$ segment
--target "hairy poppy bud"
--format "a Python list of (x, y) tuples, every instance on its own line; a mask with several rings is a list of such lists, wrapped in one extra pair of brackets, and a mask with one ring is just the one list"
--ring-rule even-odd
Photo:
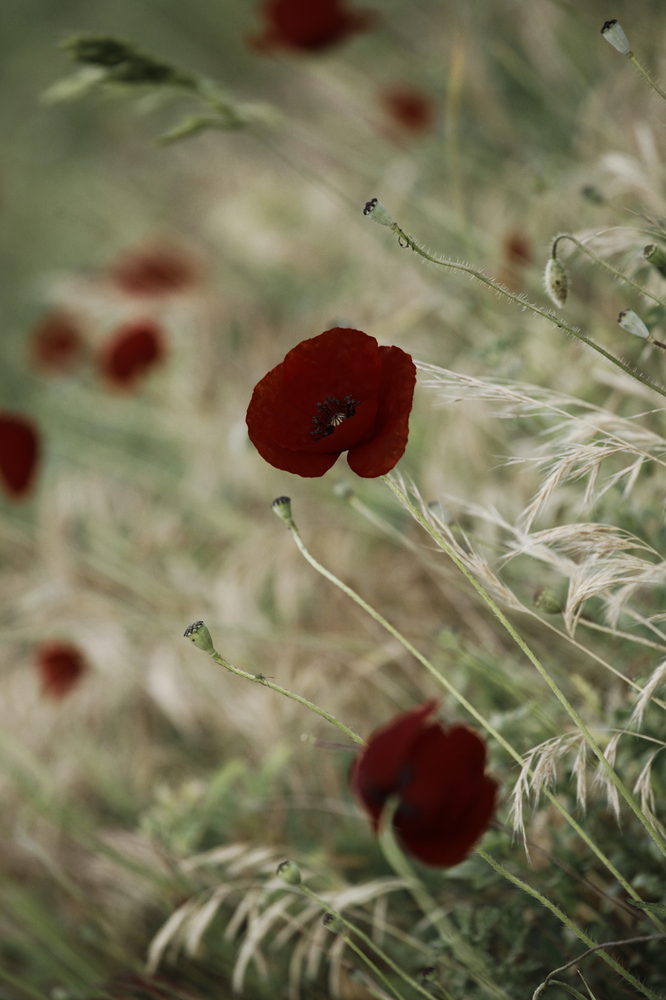
[(546, 267), (544, 277), (544, 284), (548, 295), (555, 305), (562, 309), (566, 301), (568, 292), (568, 279), (564, 267), (558, 258), (553, 256), (549, 258)]
[(666, 254), (662, 248), (654, 244), (652, 244), (645, 247), (643, 251), (644, 258), (658, 270), (663, 277), (666, 277)]

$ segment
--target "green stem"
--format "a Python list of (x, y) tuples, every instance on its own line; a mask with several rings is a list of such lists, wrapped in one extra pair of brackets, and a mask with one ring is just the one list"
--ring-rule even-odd
[(550, 983), (554, 981), (553, 978), (557, 973), (564, 971), (572, 966), (580, 963), (580, 961), (589, 955), (606, 948), (623, 946), (629, 944), (655, 940), (663, 938), (665, 934), (654, 934), (650, 935), (643, 935), (614, 941), (604, 942), (589, 948), (584, 952), (564, 965), (553, 970), (537, 988), (533, 995), (532, 1000), (536, 1000), (543, 993)]
[(188, 627), (184, 635), (199, 648), (207, 652), (220, 665), (231, 672), (246, 679), (260, 684), (306, 707), (332, 724), (357, 744), (365, 745), (364, 739), (325, 710), (299, 695), (271, 681), (262, 674), (254, 674), (236, 667), (231, 664), (222, 657), (213, 646), (210, 634), (202, 620)]
[(405, 882), (408, 889), (419, 907), (437, 929), (443, 942), (450, 947), (456, 959), (465, 966), (468, 972), (487, 993), (498, 1000), (508, 1000), (506, 992), (494, 982), (484, 958), (460, 933), (442, 911), (438, 904), (415, 874), (408, 860), (396, 841), (393, 829), (393, 816), (400, 800), (396, 796), (386, 804), (382, 817), (382, 825), (379, 837), (380, 845), (387, 861), (393, 869)]
[(543, 679), (584, 737), (610, 780), (662, 852), (666, 857), (666, 843), (641, 810), (639, 805), (611, 766), (591, 733), (576, 710), (527, 644), (506, 617), (490, 595), (474, 577), (441, 534), (433, 527), (399, 487), (389, 477), (383, 476), (384, 480), (401, 503), (411, 512), (413, 516), (428, 532), (438, 545), (452, 560), (457, 567), (478, 593)]
[[(346, 928), (357, 937), (380, 958), (395, 973), (409, 985), (430, 1000), (432, 1000), (432, 994), (407, 973), (396, 963), (367, 935), (354, 924), (335, 910), (322, 898), (301, 883), (299, 887), (301, 891), (320, 906), (325, 913), (331, 913)], [(375, 968), (361, 951), (345, 937), (346, 942), (360, 954), (376, 974), (378, 969)], [(382, 975), (383, 981), (389, 985), (388, 980)]]
[(652, 88), (662, 99), (666, 101), (666, 93), (662, 91), (637, 59), (634, 54), (631, 52), (626, 55), (643, 76), (648, 83)]
[(575, 237), (567, 233), (562, 233), (554, 238), (552, 246), (552, 256), (556, 257), (556, 250), (558, 242), (563, 239), (569, 240), (573, 243), (593, 260), (612, 274), (619, 279), (635, 288), (639, 292), (646, 297), (651, 299), (660, 306), (666, 308), (666, 303), (633, 280), (617, 270), (597, 255)]
[[(485, 718), (423, 654), (378, 612), (359, 595), (318, 562), (306, 549), (290, 513), (286, 516), (282, 515), (301, 553), (313, 568), (337, 587), (362, 608), (404, 647), (433, 677), (439, 685), (443, 687), (518, 764), (521, 768), (525, 767), (526, 762), (519, 752)], [(628, 894), (638, 902), (642, 901), (640, 895), (622, 875), (610, 860), (568, 811), (553, 792), (546, 788), (544, 794), (555, 808), (569, 824)], [(658, 930), (663, 930), (662, 923), (651, 913), (650, 918)]]
[(587, 345), (624, 372), (666, 398), (666, 389), (641, 372), (636, 370), (629, 364), (612, 355), (590, 338), (582, 334), (579, 330), (556, 318), (552, 313), (541, 308), (517, 294), (511, 292), (469, 265), (431, 255), (422, 248), (394, 222), (390, 228), (404, 244), (427, 260), (438, 265), (467, 273), (505, 297), (518, 304), (522, 309), (526, 308), (547, 320), (558, 328), (563, 330)]
[[(548, 909), (575, 935), (590, 948), (598, 948), (594, 941), (590, 938), (558, 907), (534, 888), (509, 872), (481, 847), (477, 846), (476, 851), (496, 872), (523, 891), (537, 900)], [(656, 994), (638, 980), (621, 965), (604, 951), (599, 949), (599, 954), (605, 962), (650, 1000), (664, 1000)]]

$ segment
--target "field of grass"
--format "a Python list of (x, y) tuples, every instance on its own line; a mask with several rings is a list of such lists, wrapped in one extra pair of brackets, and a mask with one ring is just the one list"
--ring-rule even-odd
[[(21, 415), (39, 435), (39, 456), (26, 491), (0, 490), (0, 998), (66, 1000), (200, 1000), (226, 997), (474, 1000), (566, 995), (604, 1000), (666, 997), (666, 760), (665, 353), (666, 273), (645, 258), (646, 245), (666, 249), (665, 22), (658, 0), (445, 3), (433, 0), (348, 0), (344, 8), (377, 12), (363, 29), (317, 51), (261, 50), (262, 4), (240, 0), (115, 0), (110, 4), (9, 0), (0, 13), (0, 255), (3, 331), (0, 347), (0, 466), (4, 415)], [(255, 384), (297, 344), (334, 327), (357, 329), (414, 357), (418, 375), (406, 452), (388, 477), (360, 478), (340, 459), (323, 477), (306, 479), (268, 465), (247, 438), (245, 415)], [(442, 725), (467, 724), (486, 740), (489, 774), (499, 787), (495, 819), (462, 864), (431, 868), (401, 853), (388, 822), (378, 838), (347, 784), (356, 744), (278, 686), (311, 703), (362, 737), (434, 697)], [(166, 68), (159, 80), (125, 80), (81, 56), (88, 37), (119, 40)], [(124, 382), (111, 362), (114, 338), (129, 327), (154, 333), (155, 362)], [(549, 299), (542, 276), (556, 235), (569, 290), (561, 308)], [(182, 635), (197, 620), (204, 620), (222, 660), (253, 678), (233, 674)], [(608, 18), (617, 18), (651, 81), (600, 34)], [(54, 323), (75, 331), (59, 369), (43, 345)], [(81, 658), (68, 681), (44, 660), (55, 643)], [(399, 232), (362, 213), (372, 197), (384, 204)], [(278, 496), (290, 496), (296, 534), (270, 508)], [(634, 337), (617, 322), (627, 309), (647, 324)], [(285, 858), (300, 867), (300, 886), (275, 875)], [(172, 270), (145, 278), (145, 262), (164, 254)]]

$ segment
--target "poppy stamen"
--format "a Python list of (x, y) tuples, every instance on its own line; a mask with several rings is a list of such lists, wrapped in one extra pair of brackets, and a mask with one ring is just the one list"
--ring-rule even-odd
[(360, 401), (354, 401), (351, 395), (346, 395), (342, 403), (336, 398), (328, 395), (323, 403), (317, 403), (317, 415), (312, 418), (313, 429), (310, 433), (317, 441), (333, 433), (336, 428), (345, 420), (354, 416)]

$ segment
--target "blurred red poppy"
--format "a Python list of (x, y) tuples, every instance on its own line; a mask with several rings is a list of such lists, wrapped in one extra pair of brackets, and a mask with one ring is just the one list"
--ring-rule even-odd
[(64, 312), (54, 311), (43, 318), (33, 332), (30, 344), (30, 355), (35, 367), (48, 372), (64, 372), (71, 369), (80, 356), (82, 345), (81, 335), (74, 319)]
[(496, 782), (485, 775), (486, 751), (484, 742), (476, 733), (462, 725), (445, 728), (431, 717), (439, 705), (435, 699), (399, 716), (370, 736), (366, 745), (355, 758), (350, 774), (350, 784), (354, 793), (368, 813), (377, 832), (386, 803), (394, 795), (400, 800), (392, 821), (398, 840), (405, 851), (423, 863), (437, 867), (448, 867), (461, 863), (490, 824), (494, 812), (497, 790)]
[(0, 417), (0, 483), (12, 499), (22, 499), (30, 492), (39, 457), (40, 443), (38, 431), (32, 422), (15, 413), (1, 412)]
[(319, 477), (331, 468), (341, 453), (348, 450), (347, 463), (359, 476), (370, 478), (383, 475), (393, 468), (405, 451), (416, 376), (415, 366), (410, 356), (397, 347), (379, 347), (375, 338), (355, 329), (334, 328), (299, 344), (256, 385), (246, 415), (249, 437), (263, 458), (276, 468), (306, 477)]
[(166, 352), (161, 330), (153, 321), (144, 320), (129, 323), (121, 327), (102, 349), (100, 356), (100, 368), (102, 373), (111, 384), (120, 389), (132, 389), (135, 384), (149, 369), (163, 361)]
[(386, 87), (380, 94), (380, 102), (391, 119), (404, 130), (415, 135), (426, 133), (433, 128), (436, 115), (436, 106), (429, 96), (416, 88), (405, 86)]
[(375, 13), (367, 10), (357, 11), (346, 8), (346, 0), (264, 0), (261, 10), (265, 23), (264, 34), (250, 38), (252, 46), (262, 51), (278, 48), (295, 50), (316, 51), (330, 47), (357, 32), (367, 30), (376, 22)]
[(79, 650), (71, 644), (60, 642), (52, 642), (41, 645), (38, 649), (36, 656), (37, 667), (41, 682), (43, 695), (56, 699), (63, 698), (76, 686), (87, 669), (85, 659)]
[(504, 255), (507, 262), (512, 265), (524, 266), (530, 264), (534, 258), (533, 248), (530, 239), (526, 234), (519, 230), (513, 230), (505, 234), (503, 241), (503, 245)]
[(186, 291), (196, 283), (198, 278), (198, 269), (195, 262), (185, 251), (171, 247), (153, 247), (128, 252), (111, 268), (110, 275), (111, 281), (123, 292), (129, 295), (155, 297)]

